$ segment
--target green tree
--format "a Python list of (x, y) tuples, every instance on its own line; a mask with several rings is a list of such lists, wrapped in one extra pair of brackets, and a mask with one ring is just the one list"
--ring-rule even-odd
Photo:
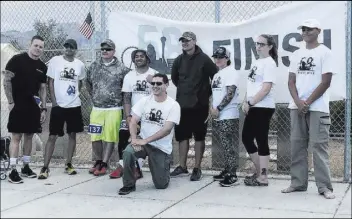
[(58, 26), (57, 22), (53, 19), (51, 19), (46, 22), (41, 22), (43, 21), (36, 20), (34, 24), (34, 31), (35, 29), (37, 35), (39, 35), (44, 38), (45, 42), (45, 48), (44, 53), (42, 59), (42, 61), (46, 63), (48, 61), (53, 57), (62, 54), (63, 46), (64, 43), (68, 36), (62, 28), (58, 27)]

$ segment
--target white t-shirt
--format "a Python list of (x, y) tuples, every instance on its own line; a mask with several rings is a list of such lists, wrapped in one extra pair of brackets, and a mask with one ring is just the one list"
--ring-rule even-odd
[(252, 67), (248, 76), (247, 83), (247, 101), (252, 99), (263, 87), (263, 83), (268, 82), (272, 82), (272, 87), (268, 94), (259, 102), (252, 107), (273, 108), (275, 108), (275, 104), (274, 93), (276, 80), (278, 69), (275, 62), (272, 57), (269, 57), (256, 60)]
[[(153, 135), (163, 128), (166, 121), (172, 122), (179, 125), (180, 117), (180, 106), (175, 100), (168, 96), (164, 102), (155, 102), (154, 95), (150, 95), (139, 100), (132, 108), (132, 113), (139, 117), (140, 117), (141, 125), (140, 136), (145, 139)], [(174, 127), (171, 132), (166, 136), (156, 141), (148, 143), (155, 147), (168, 154), (171, 154), (172, 150), (172, 143), (174, 132)]]
[(55, 56), (50, 60), (48, 65), (47, 76), (54, 79), (54, 90), (57, 103), (60, 107), (66, 108), (70, 108), (74, 107), (81, 106), (81, 101), (79, 97), (80, 93), (79, 88), (79, 81), (85, 78), (86, 74), (85, 69), (83, 62), (75, 58), (74, 61), (70, 62), (64, 59), (63, 56)]
[(123, 83), (122, 92), (131, 92), (132, 94), (132, 99), (131, 103), (133, 107), (141, 98), (142, 98), (151, 94), (151, 89), (152, 89), (151, 85), (147, 82), (147, 76), (149, 75), (153, 75), (157, 73), (157, 71), (149, 67), (148, 71), (142, 74), (139, 73), (134, 70), (130, 71), (125, 77)]
[(228, 105), (226, 105), (220, 113), (218, 120), (231, 119), (239, 118), (238, 101), (238, 75), (237, 75), (235, 70), (232, 68), (228, 66), (221, 70), (217, 73), (214, 76), (212, 82), (212, 107), (215, 108), (220, 104), (227, 93), (227, 86), (231, 86), (235, 85), (236, 87), (235, 95), (234, 96)]
[[(289, 72), (296, 74), (296, 86), (298, 93), (298, 97), (302, 100), (306, 100), (320, 84), (322, 80), (322, 74), (329, 73), (333, 73), (332, 55), (331, 50), (324, 45), (319, 45), (317, 48), (311, 49), (302, 48), (298, 50), (293, 53), (290, 59), (290, 63)], [(310, 105), (309, 111), (316, 111), (328, 113), (330, 112), (329, 107), (329, 88), (323, 95)], [(298, 109), (292, 98), (291, 99), (289, 106), (290, 109)]]

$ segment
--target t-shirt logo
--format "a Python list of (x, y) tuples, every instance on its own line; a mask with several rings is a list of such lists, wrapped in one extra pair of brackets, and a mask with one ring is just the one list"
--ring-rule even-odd
[(250, 71), (250, 74), (248, 76), (248, 80), (252, 81), (250, 82), (255, 82), (256, 73), (255, 73), (257, 69), (256, 65), (255, 67), (254, 65)]
[(315, 66), (313, 57), (303, 57), (300, 61), (298, 68), (298, 73), (301, 74), (314, 74), (314, 68), (316, 65)]
[(147, 81), (145, 80), (137, 80), (135, 85), (133, 87), (133, 91), (147, 91), (148, 87), (147, 85)]
[(70, 69), (67, 67), (65, 67), (63, 71), (60, 74), (60, 79), (69, 79), (73, 80), (76, 78), (74, 77), (78, 75), (75, 74), (75, 69), (71, 68)]
[(215, 78), (217, 79), (213, 81), (212, 88), (220, 88), (221, 84), (222, 84), (221, 79), (221, 77), (217, 77), (219, 78)]
[(152, 108), (149, 113), (146, 113), (145, 116), (146, 120), (151, 123), (157, 124), (158, 125), (162, 125), (163, 123), (162, 112), (161, 110), (157, 110), (154, 108)]

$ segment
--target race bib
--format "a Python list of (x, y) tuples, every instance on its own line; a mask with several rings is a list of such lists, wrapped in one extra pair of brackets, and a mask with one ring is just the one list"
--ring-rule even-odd
[(89, 124), (88, 129), (88, 133), (91, 134), (101, 134), (102, 132), (103, 127), (101, 125)]
[(128, 130), (128, 128), (126, 120), (122, 120), (120, 126), (120, 130)]
[(34, 98), (39, 107), (41, 107), (42, 103), (39, 97), (38, 96), (34, 96)]

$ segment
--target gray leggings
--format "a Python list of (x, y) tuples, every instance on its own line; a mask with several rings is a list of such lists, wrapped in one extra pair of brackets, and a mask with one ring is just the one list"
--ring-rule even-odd
[(231, 173), (232, 174), (236, 175), (236, 172), (239, 153), (238, 148), (239, 142), (238, 135), (235, 135), (235, 132), (238, 132), (239, 128), (239, 119), (228, 119), (224, 120), (214, 120), (212, 121), (212, 125), (213, 141), (218, 142), (218, 143), (221, 147), (224, 153), (225, 161), (225, 169)]
[(134, 174), (135, 165), (135, 161), (139, 158), (145, 159), (148, 155), (148, 164), (151, 172), (152, 178), (154, 184), (157, 189), (164, 189), (168, 187), (170, 179), (170, 168), (171, 156), (162, 151), (155, 147), (148, 144), (144, 146), (142, 150), (137, 152), (134, 151), (133, 147), (129, 144), (123, 152), (123, 161), (124, 165), (123, 172), (123, 185), (127, 187), (135, 186), (136, 180)]

